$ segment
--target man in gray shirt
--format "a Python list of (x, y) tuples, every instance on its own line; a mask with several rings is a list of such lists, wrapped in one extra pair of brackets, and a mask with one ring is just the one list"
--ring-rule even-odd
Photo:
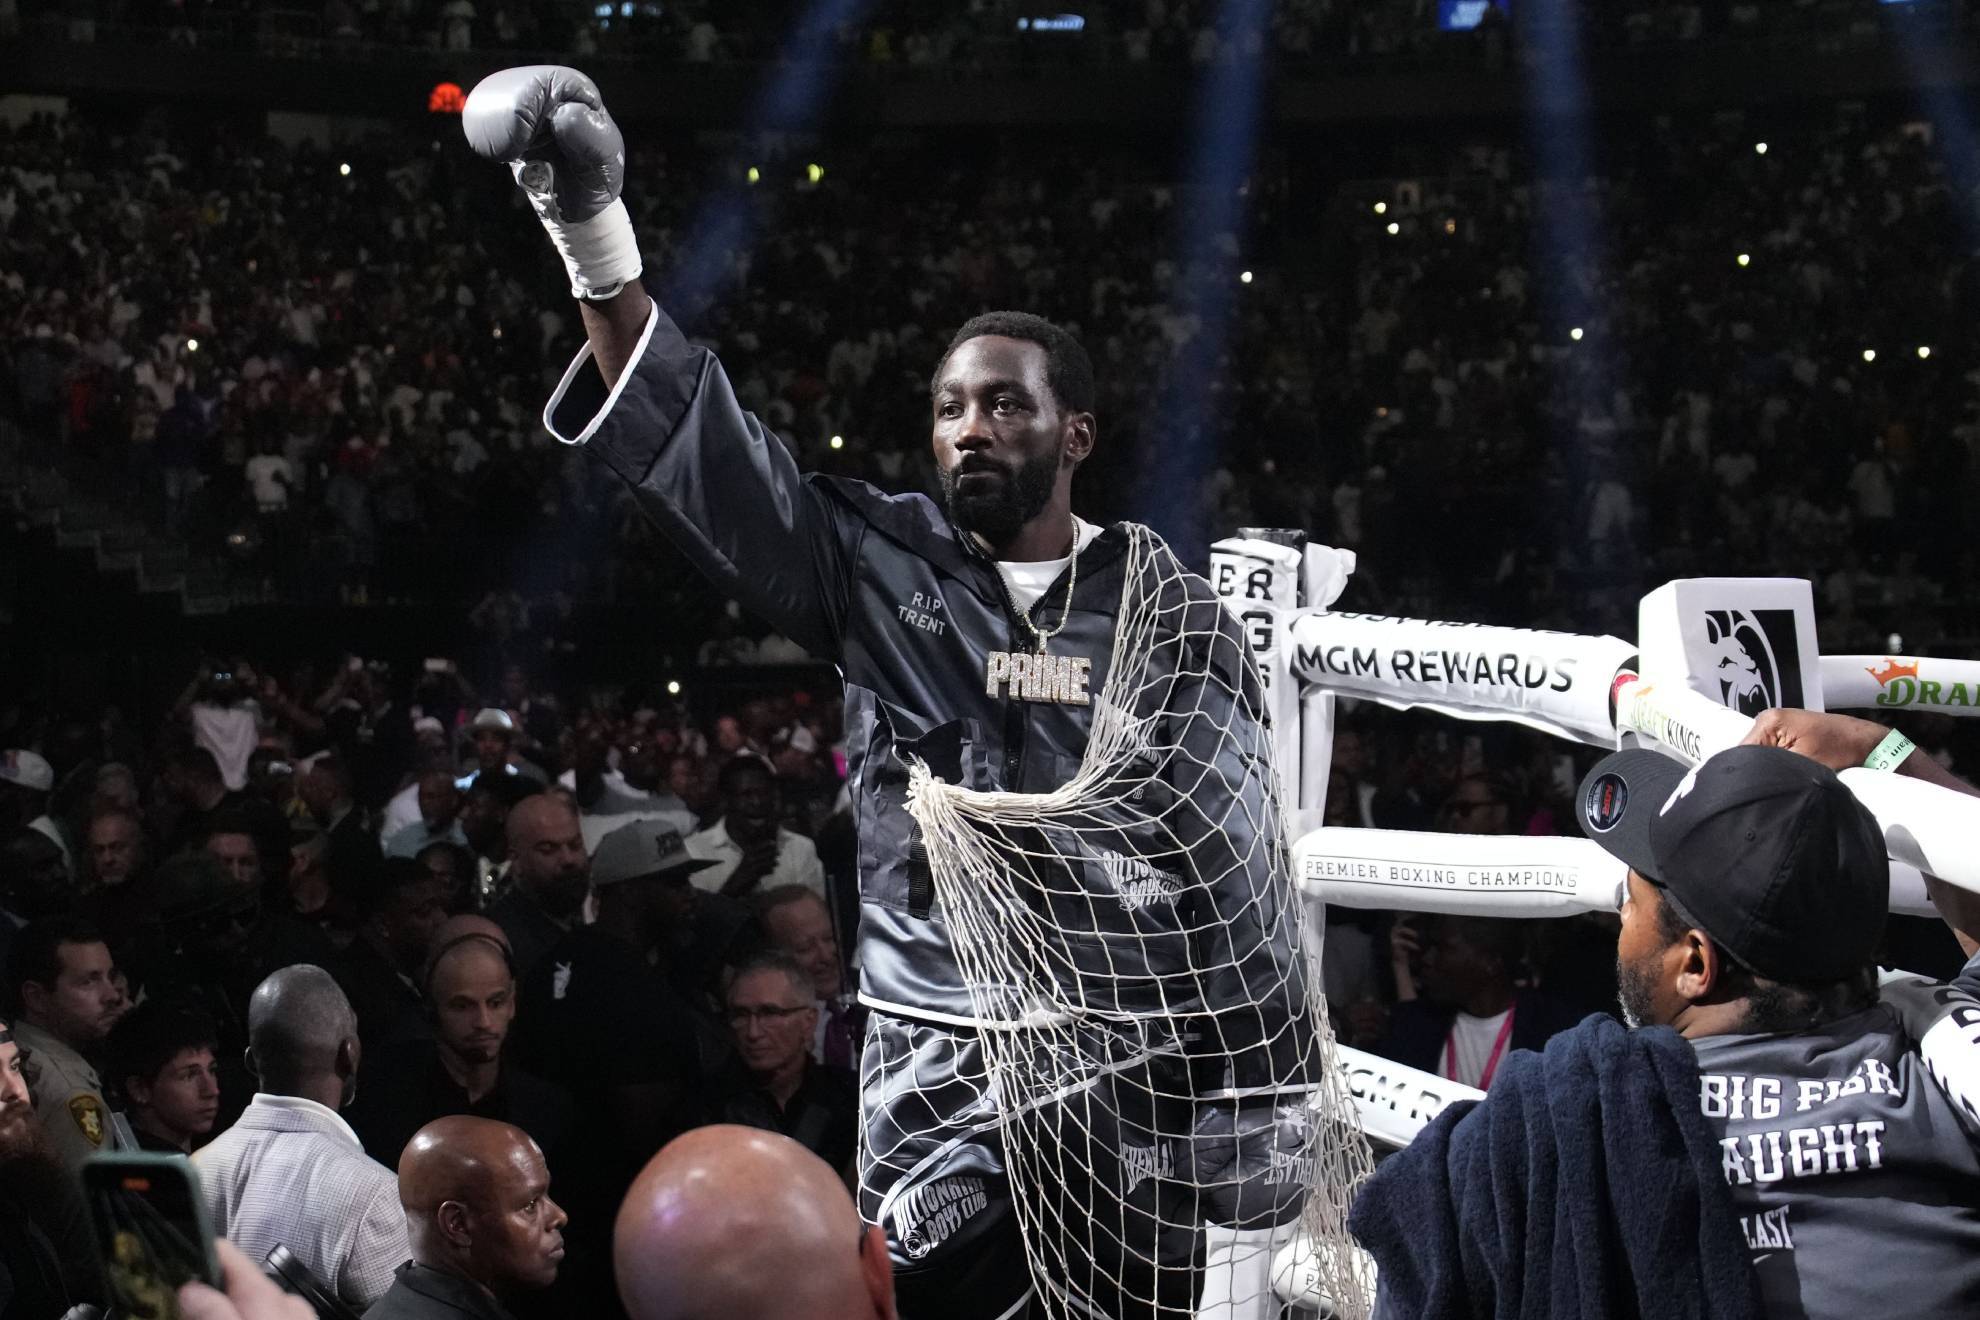
[[(1723, 1173), (1769, 1317), (1948, 1316), (1980, 1310), (1980, 1130), (1930, 1077), (1900, 1011), (1878, 997), (1875, 961), (1888, 905), (1889, 874), (1883, 839), (1874, 820), (1816, 755), (1834, 762), (1835, 718), (1773, 711), (1756, 726), (1755, 743), (1719, 754), (1692, 771), (1653, 751), (1624, 751), (1599, 762), (1582, 785), (1579, 803), (1583, 831), (1631, 867), (1618, 952), (1622, 1006), (1631, 1026), (1668, 1025), (1693, 1044), (1700, 1073), (1700, 1111), (1718, 1136)], [(1947, 993), (1980, 993), (1980, 958), (1975, 958)], [(1963, 912), (1946, 912), (1956, 931), (1966, 925)]]

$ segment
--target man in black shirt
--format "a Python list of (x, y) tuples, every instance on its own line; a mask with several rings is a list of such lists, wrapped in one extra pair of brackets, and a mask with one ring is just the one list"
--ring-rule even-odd
[(385, 859), (355, 895), (360, 924), (355, 939), (333, 969), (358, 1015), (360, 1037), (374, 1049), (401, 1041), (426, 1038), (431, 1032), (419, 980), (435, 933), (446, 918), (447, 885), (412, 858)]
[(810, 1050), (819, 1014), (809, 975), (789, 954), (772, 951), (753, 956), (738, 969), (727, 992), (727, 1019), (735, 1039), (737, 1059), (715, 1086), (710, 1121), (765, 1128), (789, 1135), (842, 1173), (848, 1169), (855, 1150), (858, 1109), (857, 1082), (851, 1070), (813, 1062)]
[(412, 1260), (400, 1270), (391, 1288), (366, 1314), (378, 1320), (510, 1320), (513, 1305), (553, 1284), (564, 1256), (563, 1228), (568, 1218), (550, 1194), (551, 1172), (542, 1154), (524, 1132), (508, 1125), (471, 1117), (449, 1117), (421, 1129), (398, 1163), (400, 1194), (411, 1236)]
[(576, 1112), (570, 1096), (561, 1087), (527, 1072), (503, 1056), (516, 1012), (516, 981), (498, 929), (479, 917), (454, 918), (436, 945), (424, 979), (433, 1038), (400, 1042), (366, 1054), (367, 1067), (348, 1117), (369, 1154), (386, 1165), (395, 1165), (412, 1136), (431, 1121), (449, 1115), (469, 1115), (509, 1123), (527, 1133), (557, 1166), (570, 1172), (564, 1156), (574, 1132)]
[(527, 977), (545, 952), (578, 924), (591, 887), (590, 867), (577, 810), (563, 797), (539, 793), (521, 800), (507, 816), (506, 831), (510, 861), (509, 891), (488, 910), (488, 915), (504, 929), (518, 971)]
[(170, 756), (161, 771), (161, 784), (180, 810), (162, 850), (168, 855), (190, 848), (205, 846), (211, 835), (238, 833), (252, 838), (261, 879), (279, 882), (286, 878), (290, 856), (290, 826), (280, 811), (250, 793), (228, 790), (212, 752), (196, 745)]
[(649, 959), (667, 931), (683, 918), (693, 895), (687, 877), (706, 864), (688, 856), (682, 836), (648, 821), (622, 827), (602, 839), (590, 872), (599, 894), (597, 923), (571, 928), (525, 976), (516, 1031), (517, 1057), (538, 1073), (570, 1084), (587, 1114), (608, 1124), (617, 1155), (612, 1161), (624, 1187), (652, 1153), (693, 1119), (685, 1105), (696, 1097), (703, 1070), (703, 1036), (690, 1009)]
[(129, 1011), (113, 1029), (107, 1044), (111, 1064), (105, 1079), (124, 1109), (141, 1150), (187, 1155), (214, 1130), (220, 1107), (220, 1068), (216, 1056), (217, 1028), (211, 1017), (196, 1007), (152, 998)]

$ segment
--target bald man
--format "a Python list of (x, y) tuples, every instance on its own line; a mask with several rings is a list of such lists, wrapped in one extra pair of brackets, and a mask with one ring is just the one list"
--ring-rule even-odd
[(488, 914), (506, 933), (518, 973), (525, 975), (559, 938), (581, 922), (584, 905), (590, 894), (590, 864), (577, 809), (566, 799), (546, 792), (525, 798), (508, 814), (507, 826), (511, 890), (491, 907)]
[(670, 1143), (649, 1162), (630, 1190), (617, 1217), (613, 1253), (620, 1294), (631, 1320), (898, 1320), (884, 1230), (863, 1226), (846, 1188), (830, 1167), (788, 1137), (749, 1128), (719, 1125), (694, 1130)]
[(400, 1271), (390, 1291), (366, 1313), (366, 1320), (510, 1320), (509, 1305), (518, 1297), (550, 1287), (564, 1255), (563, 1228), (568, 1218), (550, 1194), (550, 1173), (540, 1150), (522, 1130), (508, 1124), (470, 1116), (449, 1116), (430, 1123), (412, 1137), (399, 1161), (399, 1193), (412, 1245), (412, 1262)]
[(355, 1016), (339, 984), (321, 967), (300, 963), (270, 974), (254, 991), (248, 1006), (249, 1062), (259, 1088), (238, 1122), (193, 1156), (214, 1228), (259, 1262), (277, 1244), (285, 1246), (348, 1306), (363, 1310), (391, 1287), (394, 1273), (411, 1255), (394, 1173), (366, 1155), (355, 1133), (339, 1113), (352, 1100), (361, 1054)]

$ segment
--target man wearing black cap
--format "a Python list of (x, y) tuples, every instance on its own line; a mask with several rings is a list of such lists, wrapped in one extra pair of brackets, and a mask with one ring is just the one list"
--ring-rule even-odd
[(539, 1075), (559, 1079), (576, 1093), (582, 1110), (610, 1125), (624, 1186), (659, 1145), (686, 1126), (683, 1104), (697, 1100), (704, 1038), (714, 1036), (713, 1024), (700, 1024), (651, 959), (673, 926), (685, 920), (694, 896), (688, 877), (708, 864), (689, 855), (682, 835), (649, 822), (626, 825), (603, 838), (591, 863), (591, 881), (598, 895), (597, 922), (569, 929), (522, 977), (514, 1038), (518, 1059)]
[(1617, 957), (1622, 1006), (1630, 1025), (1669, 1025), (1690, 1041), (1699, 1062), (1701, 1112), (1719, 1135), (1722, 1169), (1770, 1316), (1947, 1315), (1969, 1312), (1980, 1293), (1980, 1132), (1927, 1075), (1894, 1010), (1878, 1002), (1875, 959), (1889, 902), (1889, 871), (1882, 831), (1831, 770), (1777, 746), (1744, 746), (1719, 754), (1691, 772), (1655, 751), (1626, 751), (1598, 763), (1581, 788), (1581, 823), (1588, 836), (1631, 867)]
[[(1666, 1305), (1640, 1313), (1797, 1317), (1969, 1315), (1980, 1292), (1980, 1163), (1972, 1125), (1927, 1073), (1896, 1009), (1879, 1001), (1874, 960), (1888, 905), (1889, 869), (1882, 832), (1833, 771), (1775, 744), (1731, 748), (1690, 771), (1656, 751), (1630, 750), (1603, 759), (1582, 783), (1577, 804), (1583, 831), (1629, 866), (1618, 951), (1618, 983), (1628, 1034), (1596, 1017), (1550, 1042), (1543, 1058), (1516, 1051), (1506, 1062), (1517, 1090), (1449, 1110), (1378, 1171), (1354, 1206), (1352, 1227), (1383, 1269), (1381, 1315), (1469, 1313), (1466, 1298), (1558, 1295), (1565, 1260), (1574, 1285), (1606, 1287), (1605, 1304), (1659, 1295)], [(1525, 1214), (1520, 1242), (1501, 1241), (1485, 1225), (1511, 1201)], [(1576, 1232), (1536, 1243), (1557, 1224), (1603, 1222), (1599, 1244)], [(1521, 1148), (1517, 1134), (1564, 1119)]]

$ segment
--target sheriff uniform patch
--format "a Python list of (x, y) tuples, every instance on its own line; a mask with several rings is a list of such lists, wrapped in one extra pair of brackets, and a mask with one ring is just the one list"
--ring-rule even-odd
[(81, 1094), (68, 1099), (67, 1106), (72, 1118), (83, 1135), (93, 1146), (100, 1147), (104, 1140), (106, 1125), (101, 1101), (95, 1095)]

